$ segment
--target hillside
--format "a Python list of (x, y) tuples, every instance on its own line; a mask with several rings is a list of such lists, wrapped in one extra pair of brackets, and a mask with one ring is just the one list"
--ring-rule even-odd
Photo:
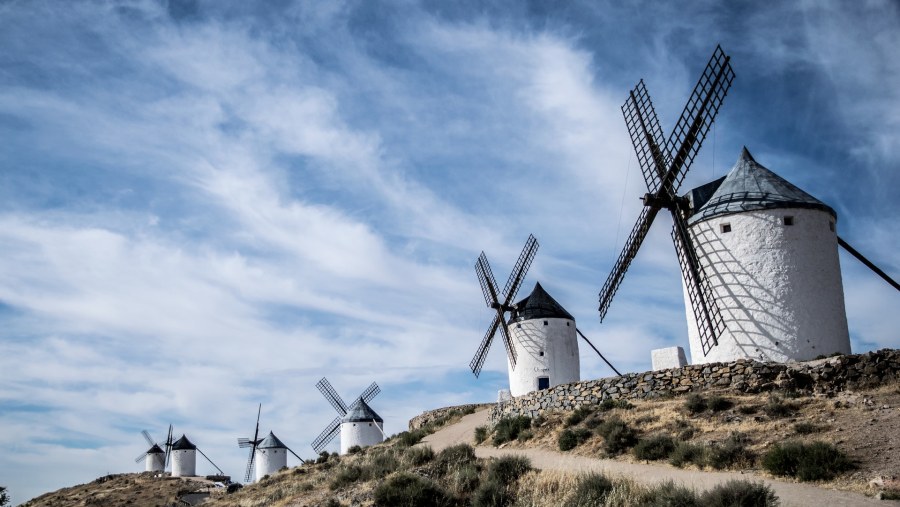
[[(452, 505), (559, 505), (575, 496), (587, 470), (600, 471), (612, 478), (624, 473), (635, 480), (614, 480), (619, 500), (608, 498), (605, 505), (645, 505), (647, 499), (673, 488), (659, 482), (668, 476), (698, 492), (714, 489), (733, 477), (767, 481), (780, 496), (782, 505), (809, 505), (790, 496), (795, 494), (808, 499), (823, 494), (835, 505), (867, 505), (876, 494), (888, 498), (900, 497), (896, 479), (900, 472), (900, 382), (826, 397), (784, 392), (739, 395), (713, 392), (664, 399), (609, 402), (578, 411), (550, 412), (532, 421), (510, 441), (503, 442), (504, 423), (471, 451), (453, 444), (475, 441), (476, 426), (488, 420), (486, 410), (464, 417), (463, 411), (443, 410), (422, 429), (405, 432), (380, 445), (340, 458), (332, 455), (318, 463), (287, 469), (231, 495), (216, 490), (204, 505), (229, 507), (343, 505), (373, 505), (385, 489), (405, 487), (434, 495), (434, 503)], [(137, 473), (65, 490), (36, 499), (27, 506), (135, 505), (168, 505), (179, 491), (187, 491), (188, 482), (154, 479)], [(787, 441), (831, 443), (848, 456), (854, 467), (829, 479), (799, 484), (789, 478), (777, 478), (761, 469), (760, 460), (770, 449)], [(634, 450), (639, 442), (664, 435), (695, 449), (732, 449), (728, 452), (711, 453), (719, 459), (681, 463), (681, 469), (664, 460), (636, 459)], [(530, 457), (533, 466), (544, 470), (517, 470), (524, 478), (509, 480), (490, 496), (498, 461), (489, 457)], [(610, 447), (615, 438), (601, 433), (601, 426), (619, 420), (633, 437), (620, 448)], [(560, 436), (566, 432), (576, 434), (573, 448), (560, 452)], [(426, 436), (437, 452), (416, 441)]]

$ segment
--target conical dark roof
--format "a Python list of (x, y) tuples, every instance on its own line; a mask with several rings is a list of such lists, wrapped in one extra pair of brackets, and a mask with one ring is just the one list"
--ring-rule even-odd
[(272, 448), (283, 449), (287, 449), (287, 446), (276, 437), (271, 430), (267, 437), (262, 440), (257, 447), (263, 449)]
[(188, 439), (183, 433), (182, 437), (175, 442), (172, 447), (173, 450), (196, 450), (196, 446), (188, 440)]
[(562, 318), (574, 321), (574, 318), (556, 301), (543, 289), (540, 283), (536, 283), (534, 288), (530, 295), (520, 301), (516, 305), (517, 310), (510, 322), (517, 322), (526, 320), (546, 318)]
[(725, 177), (692, 190), (687, 196), (692, 202), (694, 213), (688, 220), (691, 224), (718, 216), (754, 210), (781, 208), (796, 208), (819, 209), (827, 212), (836, 217), (833, 209), (755, 161), (745, 146), (736, 164)]
[(363, 400), (359, 398), (350, 406), (347, 414), (342, 417), (341, 423), (356, 422), (369, 422), (374, 421), (379, 422), (383, 422), (383, 419)]
[(156, 444), (155, 444), (145, 453), (148, 454), (164, 454), (165, 452)]

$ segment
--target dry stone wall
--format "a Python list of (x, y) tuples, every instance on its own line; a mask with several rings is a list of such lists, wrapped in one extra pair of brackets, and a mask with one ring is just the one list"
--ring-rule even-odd
[(408, 426), (409, 430), (419, 429), (429, 423), (444, 417), (454, 411), (462, 413), (481, 410), (495, 405), (487, 402), (486, 404), (471, 404), (447, 407), (424, 412), (410, 420)]
[(826, 395), (846, 390), (876, 386), (886, 383), (900, 381), (900, 350), (884, 349), (879, 351), (856, 355), (845, 355), (799, 363), (766, 363), (743, 359), (734, 362), (701, 364), (650, 372), (625, 374), (621, 376), (560, 385), (547, 390), (537, 391), (494, 405), (490, 421), (495, 422), (504, 417), (522, 415), (533, 417), (547, 410), (572, 410), (580, 406), (596, 404), (605, 399), (644, 399), (670, 396), (699, 391), (716, 390), (738, 393), (755, 393), (777, 390), (793, 390)]

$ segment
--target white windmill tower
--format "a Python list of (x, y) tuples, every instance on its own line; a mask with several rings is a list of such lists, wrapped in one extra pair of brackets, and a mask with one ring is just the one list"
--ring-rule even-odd
[(688, 222), (698, 260), (710, 283), (709, 287), (725, 323), (725, 329), (717, 338), (717, 346), (711, 347), (702, 341), (694, 319), (687, 319), (691, 354), (695, 363), (727, 361), (743, 358), (781, 362), (810, 360), (820, 355), (851, 353), (839, 261), (835, 211), (756, 162), (745, 147), (729, 175), (692, 190), (688, 196), (693, 210)]
[(302, 464), (306, 462), (290, 449), (274, 435), (271, 431), (267, 437), (259, 439), (259, 423), (261, 412), (261, 403), (258, 410), (257, 421), (253, 439), (238, 438), (238, 444), (240, 448), (250, 448), (250, 453), (243, 482), (248, 483), (253, 475), (254, 467), (256, 471), (255, 480), (258, 481), (267, 475), (271, 475), (287, 465), (287, 453), (289, 452), (299, 459)]
[[(643, 198), (645, 206), (600, 294), (601, 321), (659, 210), (669, 209), (674, 223), (672, 236), (682, 273), (682, 281), (693, 362), (731, 361), (744, 358), (782, 362), (805, 360), (835, 352), (850, 353), (850, 347), (837, 250), (839, 244), (900, 291), (900, 286), (835, 234), (836, 214), (834, 210), (757, 163), (745, 148), (729, 175), (699, 187), (680, 198), (676, 191), (697, 154), (734, 78), (729, 57), (717, 46), (668, 140), (664, 138), (643, 80), (630, 93), (622, 109), (649, 192)], [(684, 362), (676, 360), (662, 367), (678, 366)]]
[(170, 425), (165, 443), (161, 446), (153, 440), (147, 430), (142, 430), (141, 432), (150, 447), (147, 451), (139, 456), (135, 460), (136, 463), (144, 461), (146, 472), (164, 472), (168, 462), (168, 458), (173, 445), (172, 425)]
[(181, 438), (174, 442), (172, 446), (172, 477), (189, 477), (196, 476), (196, 453), (198, 452), (218, 471), (221, 476), (225, 474), (195, 445), (183, 434)]
[[(494, 336), (499, 328), (507, 351), (507, 362), (511, 395), (515, 397), (526, 393), (580, 380), (580, 363), (577, 336), (581, 336), (618, 375), (615, 369), (576, 327), (574, 318), (537, 283), (529, 296), (515, 303), (513, 301), (539, 246), (534, 236), (530, 235), (518, 259), (502, 292), (498, 288), (485, 254), (481, 253), (476, 263), (476, 272), (488, 307), (493, 309), (496, 314), (470, 364), (470, 368), (477, 377), (480, 373)], [(507, 321), (506, 312), (511, 315)]]
[(363, 447), (381, 443), (384, 439), (383, 420), (368, 404), (380, 391), (380, 387), (374, 382), (349, 406), (342, 400), (326, 378), (322, 378), (316, 385), (325, 398), (329, 401), (339, 414), (320, 434), (311, 444), (313, 448), (317, 453), (321, 452), (340, 431), (341, 438), (340, 445), (340, 454), (346, 454), (351, 447), (358, 446)]

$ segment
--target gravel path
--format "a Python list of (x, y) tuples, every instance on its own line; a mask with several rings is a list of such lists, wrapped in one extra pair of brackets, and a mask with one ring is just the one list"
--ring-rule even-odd
[[(663, 465), (629, 463), (606, 459), (598, 459), (571, 455), (544, 449), (500, 449), (488, 446), (475, 447), (477, 457), (485, 458), (509, 455), (527, 456), (531, 461), (533, 466), (539, 469), (586, 472), (597, 471), (612, 476), (626, 476), (643, 483), (655, 483), (671, 480), (699, 490), (705, 490), (732, 479), (740, 479), (764, 482), (774, 490), (784, 506), (865, 506), (890, 504), (855, 493), (821, 488), (808, 484), (778, 481), (751, 473), (729, 472), (705, 472), (679, 469)], [(449, 446), (461, 443), (474, 443), (474, 428), (487, 423), (489, 409), (466, 416), (459, 422), (424, 438), (423, 442), (431, 447), (437, 452)]]

